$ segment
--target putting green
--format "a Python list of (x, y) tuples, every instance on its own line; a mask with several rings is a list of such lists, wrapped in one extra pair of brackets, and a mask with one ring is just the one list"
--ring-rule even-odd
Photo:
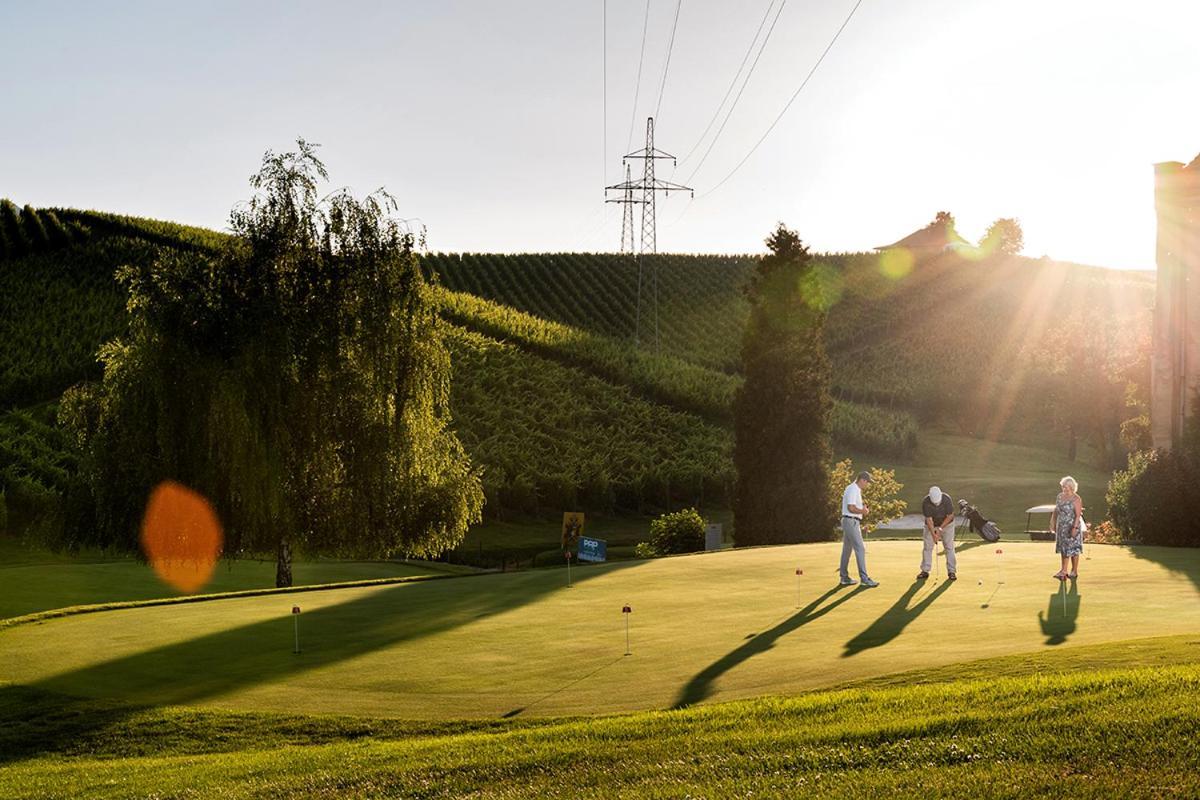
[[(973, 542), (959, 554), (959, 582), (914, 582), (920, 543), (889, 540), (870, 544), (870, 568), (883, 585), (875, 589), (837, 588), (834, 569), (841, 545), (821, 544), (755, 549), (575, 569), (576, 586), (567, 589), (565, 570), (540, 570), (394, 585), (111, 611), (57, 619), (0, 631), (0, 679), (69, 694), (144, 703), (194, 704), (222, 708), (429, 718), (590, 714), (793, 692), (917, 668), (951, 679), (957, 663), (991, 656), (1200, 630), (1200, 550), (1090, 546), (1077, 584), (1064, 586), (1049, 576), (1058, 566), (1050, 544), (1007, 543), (998, 557), (993, 546)], [(299, 604), (302, 653), (294, 656), (292, 604)], [(629, 603), (633, 655), (626, 657), (622, 607)]]

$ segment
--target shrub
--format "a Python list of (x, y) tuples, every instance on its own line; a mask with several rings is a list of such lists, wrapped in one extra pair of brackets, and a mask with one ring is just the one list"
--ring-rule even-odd
[[(863, 499), (868, 510), (863, 523), (863, 532), (872, 533), (879, 524), (898, 518), (905, 513), (907, 506), (905, 501), (898, 499), (898, 495), (905, 485), (896, 481), (894, 470), (886, 470), (872, 467), (869, 471), (873, 479), (863, 491)], [(830, 475), (830, 495), (833, 500), (837, 516), (840, 517), (841, 498), (844, 490), (855, 478), (858, 472), (849, 458), (834, 465)]]
[(1200, 497), (1193, 490), (1200, 478), (1200, 462), (1188, 452), (1152, 450), (1130, 454), (1127, 469), (1117, 471), (1110, 481), (1106, 498), (1108, 503), (1111, 522), (1124, 540), (1156, 545), (1185, 546), (1200, 546), (1200, 528), (1196, 522), (1200, 515)]
[(663, 514), (651, 522), (649, 541), (638, 545), (635, 549), (635, 554), (642, 558), (663, 555), (700, 551), (704, 549), (705, 523), (698, 511), (692, 507), (680, 511)]

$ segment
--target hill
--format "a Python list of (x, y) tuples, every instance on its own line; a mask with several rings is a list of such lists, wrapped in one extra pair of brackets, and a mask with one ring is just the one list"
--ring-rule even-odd
[[(457, 368), (451, 404), (456, 425), (475, 462), (484, 468), (491, 517), (579, 503), (593, 510), (647, 510), (689, 503), (724, 504), (731, 481), (729, 403), (739, 384), (737, 353), (747, 306), (741, 290), (756, 261), (754, 257), (657, 256), (650, 260), (659, 280), (661, 348), (651, 347), (650, 283), (644, 287), (642, 348), (631, 341), (638, 315), (636, 261), (613, 254), (481, 255), (427, 254), (423, 260), (444, 286), (439, 292)], [(1058, 317), (1083, 309), (1120, 341), (1134, 341), (1143, 329), (1152, 286), (1150, 276), (1028, 259), (934, 260), (903, 271), (888, 270), (876, 255), (823, 255), (815, 298), (834, 305), (827, 330), (837, 394), (832, 425), (837, 450), (890, 465), (938, 466), (917, 456), (919, 421), (962, 434), (1061, 442), (1063, 435), (1048, 416), (1044, 352)], [(16, 528), (62, 496), (74, 465), (55, 423), (55, 400), (73, 382), (98, 378), (97, 349), (124, 329), (124, 295), (112, 277), (121, 264), (150, 261), (163, 251), (210, 252), (223, 245), (225, 234), (170, 223), (71, 209), (19, 209), (6, 201), (0, 209), (0, 380), (0, 409), (17, 409), (0, 417), (0, 486)]]

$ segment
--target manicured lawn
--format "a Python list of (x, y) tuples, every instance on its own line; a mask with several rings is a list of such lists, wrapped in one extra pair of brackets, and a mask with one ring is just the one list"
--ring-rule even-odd
[[(178, 592), (158, 579), (149, 565), (133, 559), (103, 559), (96, 555), (73, 558), (19, 546), (10, 539), (0, 536), (0, 619), (69, 606), (120, 601), (129, 601), (176, 596)], [(295, 585), (305, 585), (431, 574), (428, 567), (398, 562), (355, 562), (324, 560), (297, 562), (294, 566)], [(275, 562), (249, 560), (220, 562), (205, 593), (213, 593), (273, 587), (275, 578)]]
[[(1058, 567), (1048, 544), (1008, 543), (1001, 560), (988, 545), (963, 548), (958, 583), (913, 582), (920, 550), (916, 542), (890, 541), (870, 544), (870, 567), (883, 586), (870, 590), (835, 587), (836, 544), (823, 544), (744, 550), (575, 569), (576, 586), (568, 589), (562, 568), (434, 581), (122, 610), (57, 619), (0, 631), (0, 679), (54, 692), (146, 704), (185, 704), (226, 709), (355, 714), (423, 719), (550, 716), (640, 710), (802, 691), (914, 669), (931, 670), (948, 680), (954, 676), (953, 664), (978, 658), (1198, 631), (1200, 551), (1090, 546), (1078, 584), (1065, 588), (1048, 576)], [(301, 605), (301, 655), (292, 655), (292, 604)], [(631, 604), (632, 656), (626, 657), (621, 607)]]
[[(13, 799), (165, 797), (180, 798), (338, 797), (621, 798), (848, 797), (997, 798), (1038, 796), (1152, 798), (1193, 797), (1200, 793), (1200, 753), (1193, 745), (1200, 732), (1200, 668), (1196, 664), (1059, 672), (1052, 657), (1039, 659), (1050, 674), (1016, 676), (1011, 662), (978, 663), (974, 672), (992, 677), (901, 686), (870, 686), (661, 712), (646, 712), (587, 720), (429, 727), (341, 719), (208, 714), (172, 710), (131, 712), (128, 716), (84, 706), (87, 719), (109, 721), (109, 736), (90, 736), (80, 717), (46, 698), (49, 722), (13, 704), (23, 698), (0, 688), (0, 709), (8, 742), (25, 733), (0, 770), (0, 795)], [(1135, 647), (1145, 659), (1157, 654), (1171, 661), (1200, 642), (1189, 637)], [(60, 739), (66, 754), (38, 749), (53, 742), (45, 731), (75, 726), (81, 734)], [(1090, 647), (1100, 664), (1113, 660)]]

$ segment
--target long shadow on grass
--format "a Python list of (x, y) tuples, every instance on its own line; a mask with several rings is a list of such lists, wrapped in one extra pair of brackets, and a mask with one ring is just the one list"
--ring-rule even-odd
[(910, 608), (909, 604), (921, 588), (926, 585), (926, 581), (916, 581), (895, 603), (866, 629), (847, 642), (842, 657), (849, 657), (865, 650), (881, 646), (893, 640), (912, 622), (932, 605), (951, 585), (950, 581), (944, 582), (918, 603)]
[(1066, 587), (1066, 580), (1060, 583), (1059, 591), (1050, 596), (1048, 611), (1037, 613), (1042, 632), (1047, 637), (1046, 644), (1055, 645), (1063, 643), (1076, 629), (1080, 606), (1081, 597), (1078, 592), (1076, 580), (1071, 580), (1069, 591)]
[[(34, 684), (33, 689), (65, 695), (92, 695), (111, 698), (139, 706), (188, 704), (258, 684), (285, 679), (404, 642), (445, 631), (531, 603), (564, 587), (565, 575), (559, 571), (532, 571), (499, 576), (483, 576), (403, 584), (372, 591), (357, 599), (300, 614), (300, 654), (293, 654), (292, 603), (304, 604), (304, 595), (279, 595), (277, 617), (146, 650), (56, 675)], [(79, 720), (59, 728), (48, 719), (39, 752), (52, 752), (70, 742), (56, 738), (56, 729), (65, 736), (78, 734)], [(370, 686), (373, 691), (405, 691), (405, 673), (402, 662), (397, 664), (394, 672), (374, 675)], [(574, 572), (576, 584), (631, 564), (611, 564), (602, 569), (590, 568)], [(97, 727), (113, 726), (123, 715), (118, 708), (96, 718)], [(0, 764), (19, 756), (0, 751)], [(213, 601), (215, 610), (223, 603), (247, 602), (239, 600)], [(106, 612), (125, 615), (130, 611)]]
[(826, 605), (822, 605), (840, 592), (843, 587), (839, 586), (830, 589), (808, 605), (769, 630), (755, 636), (739, 647), (711, 664), (693, 677), (683, 689), (672, 707), (679, 708), (700, 702), (711, 694), (713, 684), (717, 678), (748, 659), (772, 648), (779, 638), (823, 616), (865, 590), (861, 586)]
[(1148, 560), (1161, 565), (1173, 571), (1186, 575), (1199, 590), (1200, 588), (1200, 548), (1153, 546), (1131, 546), (1128, 551), (1138, 559)]

